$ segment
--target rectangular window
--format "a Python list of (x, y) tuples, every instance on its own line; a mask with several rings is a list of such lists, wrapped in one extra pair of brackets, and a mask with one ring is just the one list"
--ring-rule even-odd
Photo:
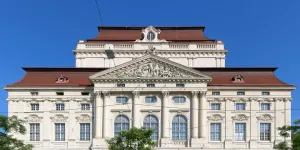
[(128, 98), (126, 97), (117, 97), (116, 100), (117, 104), (118, 103), (126, 104), (128, 102)]
[(269, 123), (261, 123), (260, 126), (260, 140), (263, 141), (270, 141), (270, 132), (271, 134), (270, 130), (271, 124)]
[(176, 84), (177, 89), (178, 88), (182, 88), (185, 87), (185, 84)]
[(31, 104), (31, 110), (35, 111), (39, 110), (39, 104)]
[(40, 141), (40, 124), (38, 123), (30, 123), (30, 141)]
[(32, 96), (38, 96), (38, 92), (30, 92)]
[(237, 95), (245, 95), (245, 92), (237, 92)]
[(219, 123), (211, 123), (210, 128), (210, 138), (211, 136), (210, 140), (213, 141), (220, 141), (221, 139), (221, 124)]
[(236, 123), (235, 126), (235, 140), (238, 141), (245, 141), (246, 139), (245, 140), (246, 136), (246, 124), (244, 123)]
[(155, 87), (155, 84), (147, 84), (147, 87)]
[(59, 111), (64, 110), (65, 110), (64, 104), (56, 104), (56, 110), (61, 110)]
[(220, 95), (220, 92), (212, 92), (212, 95)]
[(117, 87), (125, 87), (125, 84), (117, 84)]
[(237, 103), (236, 106), (236, 110), (245, 110), (245, 103)]
[(220, 103), (212, 103), (211, 106), (211, 110), (220, 110)]
[(55, 124), (55, 141), (65, 141), (65, 124), (63, 123), (59, 123)]
[(81, 95), (89, 95), (89, 92), (81, 92)]
[(56, 94), (60, 96), (64, 95), (64, 92), (56, 92)]
[(263, 92), (262, 91), (262, 95), (270, 95), (270, 92), (265, 92), (267, 91)]
[(262, 103), (260, 108), (262, 109), (260, 110), (270, 110), (270, 104), (268, 103)]
[(81, 123), (80, 126), (80, 140), (83, 141), (89, 141), (90, 139), (90, 124), (88, 123)]
[(81, 110), (90, 110), (90, 104), (81, 104)]

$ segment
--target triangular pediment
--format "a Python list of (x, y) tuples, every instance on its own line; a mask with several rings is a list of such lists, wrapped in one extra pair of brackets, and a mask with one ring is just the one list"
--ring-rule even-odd
[(203, 82), (207, 82), (211, 80), (211, 76), (200, 72), (194, 69), (190, 68), (169, 60), (152, 54), (149, 54), (142, 57), (132, 60), (128, 62), (106, 70), (102, 71), (91, 76), (90, 77), (91, 80), (120, 80), (125, 79), (136, 80), (148, 79), (169, 80), (173, 79), (190, 80), (202, 80)]

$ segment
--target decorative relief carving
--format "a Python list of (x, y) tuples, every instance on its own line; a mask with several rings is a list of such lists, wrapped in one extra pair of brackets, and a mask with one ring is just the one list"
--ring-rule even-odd
[(140, 92), (135, 90), (135, 91), (132, 92), (134, 97), (135, 98), (139, 98), (140, 94)]
[(162, 94), (164, 98), (168, 98), (169, 94), (169, 91), (162, 91)]
[(69, 79), (66, 77), (62, 75), (60, 75), (60, 76), (56, 78), (56, 83), (69, 83)]
[(68, 118), (69, 117), (65, 117), (65, 116), (61, 114), (58, 114), (52, 117), (49, 118), (54, 122), (66, 122)]
[(257, 117), (256, 118), (261, 121), (272, 121), (274, 117), (270, 116), (272, 115), (266, 114), (262, 114), (264, 115), (261, 115)]
[[(161, 31), (162, 30), (156, 29), (156, 28), (152, 26), (148, 26), (148, 27), (142, 30), (143, 37), (142, 39), (138, 39), (134, 42), (167, 42), (166, 40), (160, 39), (158, 38)], [(151, 36), (150, 38), (150, 34), (152, 34)]]
[(200, 91), (191, 91), (192, 97), (194, 98), (198, 96), (199, 92)]
[(101, 97), (101, 91), (96, 91), (94, 92), (96, 96), (97, 97)]
[(121, 78), (119, 79), (126, 78), (143, 78), (141, 77), (150, 78), (148, 77), (155, 78), (199, 78), (200, 76), (171, 65), (164, 63), (161, 62), (151, 58), (150, 58), (143, 60), (134, 64), (119, 69), (100, 76), (102, 78), (108, 78), (106, 79), (113, 78)]
[(29, 117), (25, 117), (25, 120), (28, 122), (41, 122), (43, 118), (44, 117), (39, 117), (39, 116), (34, 114), (32, 115), (27, 116)]
[(209, 116), (207, 117), (209, 121), (221, 121), (225, 118), (224, 117), (218, 114), (213, 114), (215, 115)]
[(156, 54), (155, 51), (155, 47), (152, 46), (154, 45), (149, 45), (147, 50), (145, 52), (146, 56), (147, 54), (150, 55), (155, 55)]
[(238, 121), (244, 121), (248, 120), (249, 117), (243, 114), (238, 114), (240, 115), (233, 116), (232, 119)]
[(77, 122), (91, 122), (92, 121), (92, 117), (87, 114), (83, 114), (81, 115), (76, 117)]
[(200, 91), (200, 95), (201, 97), (205, 97), (207, 93), (207, 91)]

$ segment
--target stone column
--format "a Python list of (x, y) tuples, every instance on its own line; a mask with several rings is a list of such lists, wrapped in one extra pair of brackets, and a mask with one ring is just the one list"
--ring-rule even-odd
[(192, 96), (191, 110), (192, 122), (191, 138), (198, 138), (198, 116), (199, 112), (198, 114), (199, 107), (198, 96), (199, 92), (197, 91), (193, 91), (191, 92)]
[(200, 138), (202, 138), (206, 139), (207, 137), (207, 132), (208, 128), (207, 123), (207, 116), (206, 112), (208, 108), (207, 107), (207, 102), (206, 95), (207, 91), (200, 91), (200, 117), (201, 115), (200, 120)]
[(140, 93), (139, 91), (135, 91), (131, 92), (133, 93), (133, 98), (132, 111), (133, 109), (132, 116), (133, 120), (132, 124), (134, 128), (135, 127), (140, 128), (141, 127), (140, 114), (140, 109), (141, 105), (139, 104), (141, 104), (139, 99)]
[(96, 97), (95, 102), (95, 138), (102, 138), (102, 116), (103, 110), (102, 105), (103, 107), (103, 102), (101, 98), (101, 93), (102, 92), (99, 91), (95, 92)]
[(167, 91), (162, 91), (162, 110), (161, 108), (162, 115), (161, 134), (162, 134), (161, 143), (161, 147), (168, 147), (170, 142), (169, 134), (170, 130), (169, 125), (169, 115), (168, 102), (169, 92)]
[(108, 102), (107, 102), (109, 99), (110, 92), (108, 91), (102, 91), (103, 95), (103, 130), (102, 128), (103, 134), (103, 138), (107, 138), (108, 136), (108, 131), (107, 127), (109, 126), (108, 123), (108, 119), (109, 119), (106, 114), (107, 114), (107, 106)]
[(258, 148), (257, 142), (258, 142), (259, 135), (256, 133), (260, 130), (259, 127), (260, 125), (258, 124), (257, 119), (256, 112), (259, 112), (260, 107), (260, 103), (258, 102), (256, 98), (250, 98), (250, 118), (249, 116), (250, 122), (250, 148), (256, 149), (257, 148)]

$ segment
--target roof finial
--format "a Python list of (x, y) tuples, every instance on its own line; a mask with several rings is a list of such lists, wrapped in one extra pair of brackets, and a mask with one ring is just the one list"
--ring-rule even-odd
[(153, 45), (149, 45), (147, 50), (146, 50), (145, 54), (153, 54), (151, 55), (155, 54), (154, 50), (155, 52), (155, 47)]

